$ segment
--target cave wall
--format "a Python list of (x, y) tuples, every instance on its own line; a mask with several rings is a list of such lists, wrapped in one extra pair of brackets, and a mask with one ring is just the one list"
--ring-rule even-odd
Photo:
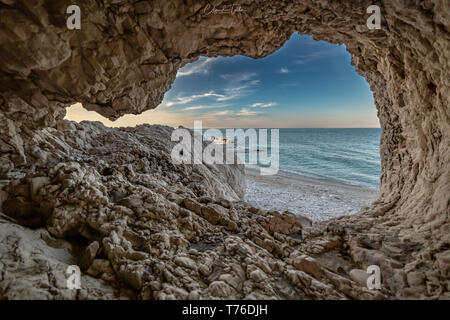
[[(98, 1), (40, 0), (26, 1), (0, 0), (0, 170), (2, 186), (23, 176), (39, 158), (39, 149), (32, 137), (40, 130), (48, 127), (57, 128), (65, 114), (65, 107), (80, 101), (87, 110), (94, 110), (112, 120), (129, 113), (137, 114), (155, 107), (162, 101), (164, 93), (169, 90), (179, 68), (201, 56), (228, 56), (240, 54), (255, 58), (265, 57), (281, 47), (294, 31), (310, 35), (315, 39), (346, 45), (357, 71), (367, 79), (373, 92), (382, 130), (381, 145), (382, 168), (378, 200), (368, 209), (353, 217), (339, 221), (349, 230), (388, 235), (403, 243), (407, 242), (418, 244), (422, 249), (405, 253), (410, 261), (420, 259), (427, 261), (420, 270), (443, 270), (437, 277), (438, 284), (448, 273), (448, 253), (440, 260), (435, 256), (449, 251), (450, 167), (450, 85), (450, 3), (445, 0), (407, 1), (332, 1), (328, 0), (276, 1), (235, 0), (246, 12), (227, 14), (205, 14), (206, 1)], [(67, 30), (65, 8), (77, 2), (82, 10), (81, 30)], [(380, 30), (368, 30), (366, 8), (373, 3), (381, 6), (382, 26)], [(354, 257), (367, 263), (369, 259), (359, 251), (360, 244), (354, 244)], [(388, 256), (393, 251), (387, 244), (384, 248)], [(213, 1), (220, 7), (228, 1)], [(392, 277), (407, 278), (392, 271)]]

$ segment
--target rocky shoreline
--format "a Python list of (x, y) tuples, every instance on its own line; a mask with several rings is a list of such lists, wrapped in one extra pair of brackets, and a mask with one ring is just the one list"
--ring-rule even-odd
[[(370, 290), (347, 277), (323, 267), (312, 257), (305, 255), (303, 238), (313, 230), (310, 221), (292, 213), (261, 210), (241, 201), (245, 186), (243, 165), (173, 165), (170, 156), (170, 127), (144, 125), (133, 128), (108, 128), (99, 123), (64, 121), (57, 130), (45, 128), (33, 137), (34, 145), (41, 145), (40, 152), (35, 154), (33, 166), (15, 174), (16, 179), (3, 186), (1, 193), (3, 212), (0, 227), (0, 244), (1, 270), (0, 296), (4, 299), (26, 298), (31, 299), (93, 299), (116, 298), (163, 299), (209, 299), (213, 298), (256, 299), (291, 299), (332, 298), (374, 299), (383, 297), (382, 293)], [(67, 289), (65, 269), (72, 264), (80, 266), (83, 273), (81, 290)], [(340, 244), (337, 236), (331, 235), (313, 246), (327, 250)], [(352, 269), (351, 262), (346, 269)]]

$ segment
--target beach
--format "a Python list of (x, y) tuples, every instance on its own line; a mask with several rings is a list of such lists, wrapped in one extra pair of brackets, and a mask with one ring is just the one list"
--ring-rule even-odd
[(245, 200), (256, 207), (266, 210), (275, 210), (282, 212), (286, 210), (309, 218), (314, 221), (321, 221), (344, 215), (356, 214), (363, 207), (368, 205), (377, 198), (377, 190), (320, 179), (314, 179), (297, 174), (280, 171), (276, 175), (270, 176), (261, 176), (258, 169), (246, 167), (245, 171), (246, 177), (246, 191)]

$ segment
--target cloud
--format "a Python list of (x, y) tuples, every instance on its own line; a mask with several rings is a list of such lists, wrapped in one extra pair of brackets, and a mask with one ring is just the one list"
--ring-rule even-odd
[(223, 104), (217, 104), (213, 105), (199, 105), (187, 107), (181, 110), (186, 111), (200, 110), (207, 109), (221, 108), (230, 106), (231, 105)]
[(189, 103), (193, 101), (205, 98), (215, 98), (215, 101), (220, 102), (226, 101), (242, 96), (250, 94), (252, 88), (256, 87), (260, 83), (259, 79), (251, 79), (256, 76), (256, 73), (241, 73), (237, 74), (231, 74), (221, 75), (222, 78), (227, 80), (228, 84), (223, 88), (223, 93), (217, 93), (214, 91), (210, 91), (206, 93), (198, 94), (189, 96), (185, 96), (177, 97), (170, 101), (164, 103), (164, 106), (169, 107), (176, 105), (180, 105)]
[(224, 89), (225, 94), (221, 97), (217, 97), (217, 101), (225, 101), (249, 94), (249, 89), (251, 89), (259, 84), (260, 80), (253, 80), (245, 83), (241, 85), (232, 87), (232, 86), (228, 87)]
[(250, 106), (253, 108), (258, 108), (256, 107), (262, 108), (266, 108), (270, 107), (275, 106), (278, 104), (274, 102), (269, 102), (271, 103), (255, 103)]
[(281, 73), (287, 73), (290, 71), (286, 68), (282, 68), (278, 71)]
[[(230, 100), (251, 94), (259, 84), (260, 80), (256, 78), (257, 74), (253, 72), (240, 72), (242, 73), (224, 74), (219, 76), (226, 81), (221, 87), (207, 92), (190, 95), (180, 95), (162, 103), (162, 106), (167, 108), (179, 105), (186, 105), (180, 110), (195, 112), (195, 116), (211, 120), (222, 119), (235, 119), (239, 117), (253, 116), (259, 113), (244, 108), (239, 111), (226, 110), (215, 112), (210, 109), (230, 107), (233, 105), (225, 103)], [(275, 105), (275, 103), (262, 103), (259, 107), (264, 108)], [(208, 99), (206, 104), (200, 103), (193, 105), (197, 100)]]
[(210, 97), (222, 98), (225, 97), (224, 95), (215, 93), (214, 91), (211, 91), (206, 93), (188, 96), (180, 97), (176, 97), (174, 100), (176, 101), (170, 101), (166, 103), (165, 102), (165, 106), (170, 107), (174, 105), (186, 104), (195, 100)]
[(242, 109), (238, 111), (226, 110), (209, 113), (202, 115), (201, 114), (199, 119), (217, 120), (220, 119), (235, 119), (245, 117), (249, 117), (259, 115), (260, 113), (246, 108), (242, 108)]
[(221, 111), (211, 114), (211, 116), (220, 116), (231, 115), (234, 113), (230, 110), (223, 110), (225, 111)]
[(236, 98), (242, 96), (250, 94), (252, 89), (257, 86), (261, 81), (257, 79), (252, 79), (258, 74), (249, 72), (243, 72), (245, 73), (227, 74), (221, 75), (220, 77), (227, 80), (228, 84), (224, 89), (224, 97), (218, 97), (216, 101), (225, 101)]
[(244, 108), (242, 109), (237, 113), (236, 112), (236, 116), (254, 116), (259, 114), (259, 112), (249, 110), (249, 109)]
[(256, 76), (257, 76), (257, 73), (251, 72), (241, 72), (243, 73), (227, 74), (220, 75), (220, 77), (226, 80), (233, 82), (242, 82), (250, 80)]
[(177, 77), (187, 76), (195, 74), (207, 74), (209, 73), (209, 69), (211, 65), (217, 59), (213, 58), (201, 58), (195, 62), (188, 64), (182, 68), (177, 72)]

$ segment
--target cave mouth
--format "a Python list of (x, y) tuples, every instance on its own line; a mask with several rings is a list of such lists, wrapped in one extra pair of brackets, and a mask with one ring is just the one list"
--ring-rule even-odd
[[(86, 109), (96, 111), (112, 121), (126, 114), (139, 114), (160, 104), (175, 79), (180, 68), (202, 56), (212, 57), (242, 55), (260, 59), (276, 51), (295, 31), (310, 35), (315, 39), (346, 45), (358, 73), (365, 77), (372, 90), (382, 130), (380, 142), (381, 170), (378, 199), (358, 213), (318, 225), (301, 246), (302, 253), (311, 257), (293, 254), (289, 259), (279, 240), (299, 231), (292, 216), (280, 216), (250, 208), (244, 216), (254, 220), (245, 226), (259, 228), (245, 233), (248, 240), (271, 252), (265, 259), (281, 259), (292, 268), (286, 276), (298, 290), (296, 298), (375, 298), (380, 296), (354, 285), (361, 271), (373, 265), (380, 266), (385, 296), (400, 298), (449, 299), (449, 257), (450, 156), (449, 85), (449, 11), (449, 1), (378, 1), (381, 13), (381, 28), (371, 29), (367, 25), (369, 1), (332, 2), (328, 1), (276, 2), (247, 1), (242, 5), (245, 13), (204, 15), (203, 4), (169, 3), (162, 0), (139, 3), (84, 1), (82, 29), (70, 30), (64, 22), (66, 9), (56, 4), (50, 8), (45, 2), (11, 3), (2, 7), (0, 70), (2, 89), (0, 93), (0, 175), (0, 202), (7, 200), (9, 190), (17, 190), (25, 200), (48, 201), (48, 195), (59, 210), (51, 230), (52, 235), (63, 237), (65, 232), (87, 224), (109, 235), (102, 242), (113, 258), (127, 251), (134, 262), (144, 255), (132, 251), (143, 246), (135, 232), (139, 223), (106, 223), (117, 211), (102, 212), (91, 205), (108, 203), (108, 191), (116, 191), (126, 195), (129, 190), (115, 190), (106, 176), (98, 174), (113, 159), (126, 167), (112, 167), (113, 174), (130, 181), (125, 187), (137, 192), (139, 186), (178, 183), (173, 191), (157, 197), (181, 204), (179, 219), (172, 219), (188, 231), (172, 241), (165, 233), (149, 237), (141, 233), (150, 252), (164, 248), (170, 253), (171, 246), (190, 247), (185, 243), (218, 243), (208, 224), (196, 225), (192, 217), (200, 216), (211, 224), (220, 225), (228, 232), (236, 232), (241, 226), (232, 220), (234, 212), (225, 200), (215, 203), (210, 202), (215, 196), (236, 193), (232, 188), (216, 190), (209, 197), (202, 185), (214, 186), (221, 176), (208, 179), (213, 172), (182, 172), (196, 179), (185, 189), (162, 157), (155, 157), (150, 164), (144, 159), (155, 152), (144, 148), (147, 142), (141, 133), (150, 128), (126, 128), (116, 131), (110, 139), (97, 124), (82, 125), (61, 122), (69, 105), (81, 100)], [(121, 269), (117, 260), (111, 259), (114, 269), (137, 290), (154, 275), (137, 270)], [(130, 197), (121, 200), (120, 214), (132, 219), (144, 215), (139, 206), (141, 199)], [(198, 294), (203, 297), (235, 291), (222, 284), (205, 280), (206, 288)], [(148, 168), (161, 175), (161, 180), (147, 180), (128, 165), (135, 155), (139, 170)], [(321, 285), (305, 292), (300, 288), (303, 283), (314, 285), (310, 278), (306, 281), (299, 269), (326, 283), (328, 296)], [(159, 221), (151, 230), (162, 231), (165, 219), (159, 207), (148, 222)], [(170, 294), (159, 292), (155, 286), (154, 298), (184, 298), (179, 290)], [(250, 296), (241, 291), (233, 298), (270, 298), (255, 289)], [(353, 275), (354, 282), (345, 281), (328, 271), (334, 268), (340, 274)], [(343, 258), (359, 271), (353, 273), (339, 264)], [(197, 230), (208, 231), (208, 239), (195, 239)], [(218, 262), (214, 267), (214, 281), (223, 268)], [(225, 246), (236, 251), (239, 246), (228, 245), (240, 237), (233, 237)], [(163, 152), (160, 141), (154, 141), (154, 151)], [(317, 266), (322, 274), (306, 268), (312, 265)], [(230, 218), (224, 219), (221, 213), (231, 212)], [(148, 195), (146, 205), (151, 206), (152, 195)], [(148, 297), (153, 293), (145, 290), (142, 295)], [(128, 228), (125, 233), (117, 232), (121, 227)], [(137, 153), (124, 151), (136, 147)], [(90, 153), (96, 152), (102, 157), (96, 158)], [(128, 133), (135, 137), (125, 141)], [(87, 202), (90, 211), (83, 211)], [(138, 268), (139, 262), (128, 265)]]
[[(379, 142), (381, 133), (372, 94), (366, 80), (357, 74), (350, 62), (351, 58), (345, 47), (322, 41), (315, 41), (311, 37), (294, 33), (279, 50), (264, 58), (256, 59), (240, 56), (211, 58), (202, 57), (180, 69), (172, 87), (165, 95), (163, 102), (156, 108), (138, 115), (126, 115), (113, 122), (94, 112), (85, 110), (80, 103), (69, 107), (65, 119), (79, 121), (83, 120), (98, 121), (109, 127), (121, 127), (145, 124), (169, 125), (175, 128), (180, 125), (192, 128), (195, 121), (202, 121), (205, 141), (219, 142), (219, 136), (235, 143), (234, 147), (246, 164), (246, 176), (247, 184), (245, 200), (264, 210), (288, 211), (308, 217), (315, 221), (321, 221), (342, 215), (355, 214), (362, 207), (369, 206), (376, 198), (380, 176)], [(271, 152), (269, 129), (267, 141), (255, 141), (250, 128), (279, 128), (277, 177), (255, 176), (261, 163), (259, 159), (264, 151)], [(244, 128), (247, 138), (243, 146), (237, 146), (235, 136), (227, 137), (226, 128)], [(216, 128), (221, 131), (211, 136), (206, 128)], [(252, 158), (258, 159), (250, 164)]]

